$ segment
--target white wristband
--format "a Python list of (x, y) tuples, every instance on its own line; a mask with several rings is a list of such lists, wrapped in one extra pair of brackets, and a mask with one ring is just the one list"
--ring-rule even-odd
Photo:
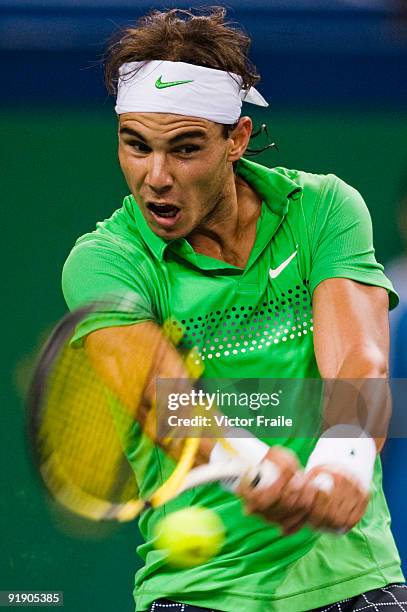
[(309, 472), (313, 467), (326, 465), (347, 473), (358, 480), (363, 489), (368, 491), (370, 487), (373, 476), (374, 465), (376, 457), (376, 446), (374, 440), (360, 428), (352, 425), (345, 425), (344, 424), (334, 426), (325, 431), (319, 440), (310, 456), (304, 471)]
[[(239, 458), (251, 465), (257, 465), (264, 459), (270, 449), (268, 445), (260, 440), (244, 429), (238, 428), (234, 428), (229, 431), (233, 437), (228, 437), (227, 442), (236, 452)], [(229, 460), (234, 457), (224, 448), (220, 442), (217, 442), (211, 452), (210, 457), (210, 462), (224, 462)], [(244, 434), (245, 437), (236, 437)]]

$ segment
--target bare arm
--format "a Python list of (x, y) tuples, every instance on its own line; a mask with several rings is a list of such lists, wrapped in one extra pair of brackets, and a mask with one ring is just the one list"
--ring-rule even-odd
[[(157, 433), (157, 414), (155, 410), (156, 378), (173, 378), (172, 392), (187, 393), (191, 391), (191, 376), (177, 350), (168, 340), (159, 326), (151, 321), (128, 326), (106, 328), (93, 332), (87, 337), (85, 347), (95, 369), (110, 388), (121, 400), (140, 424), (147, 435), (173, 457), (178, 458), (182, 452), (183, 439), (179, 437), (164, 436)], [(282, 489), (284, 482), (289, 480), (299, 467), (297, 460), (292, 454), (284, 450), (271, 449), (266, 456), (278, 465), (284, 477), (279, 480), (278, 486)], [(239, 438), (230, 442), (239, 453), (243, 452), (242, 458), (250, 462), (249, 452), (266, 453), (268, 447), (248, 434), (251, 441), (241, 447)], [(196, 464), (207, 463), (218, 438), (212, 433), (212, 437), (200, 439), (198, 455), (195, 460)], [(228, 429), (216, 431), (217, 436), (229, 435)], [(218, 411), (212, 407), (211, 413), (212, 418)], [(261, 445), (260, 450), (255, 444)]]
[[(156, 430), (156, 414), (154, 408), (156, 378), (168, 378), (177, 379), (180, 391), (189, 390), (189, 374), (182, 359), (176, 349), (165, 336), (160, 327), (153, 322), (148, 321), (127, 326), (107, 327), (91, 333), (86, 339), (85, 348), (95, 369), (110, 388), (133, 414), (134, 418), (139, 421), (147, 435), (161, 446), (172, 456), (179, 457), (182, 439), (159, 439)], [(199, 462), (206, 459), (213, 445), (212, 440), (202, 440)]]
[[(385, 289), (362, 284), (346, 279), (327, 279), (316, 288), (313, 298), (314, 338), (315, 354), (322, 378), (350, 379), (355, 393), (344, 393), (339, 379), (339, 392), (331, 397), (325, 409), (330, 413), (330, 425), (349, 423), (364, 426), (358, 419), (357, 406), (362, 398), (366, 408), (366, 422), (370, 424), (367, 432), (375, 438), (376, 450), (380, 451), (384, 442), (383, 434), (376, 438), (372, 432), (382, 432), (386, 430), (391, 411), (386, 381), (380, 381), (388, 376), (389, 333), (388, 324), (388, 297)], [(363, 517), (370, 497), (369, 490), (362, 487), (360, 479), (346, 470), (329, 463), (314, 466), (305, 476), (303, 494), (310, 509), (306, 518), (315, 528), (350, 529)], [(313, 490), (312, 484), (318, 474), (330, 474), (334, 487), (329, 494)], [(365, 461), (363, 451), (358, 461)], [(301, 523), (290, 527), (295, 531)], [(340, 467), (341, 457), (337, 459)]]
[[(314, 344), (317, 363), (322, 378), (333, 379), (353, 379), (357, 386), (357, 379), (362, 383), (364, 379), (373, 379), (388, 378), (389, 335), (388, 312), (388, 296), (385, 289), (361, 284), (347, 279), (327, 279), (316, 288), (313, 298)], [(372, 410), (380, 410), (380, 414), (371, 415), (374, 421), (372, 431), (382, 430), (390, 417), (390, 407), (384, 396), (382, 405), (377, 408), (372, 406)], [(384, 437), (376, 438), (377, 448), (380, 452), (384, 442)], [(344, 419), (340, 421), (338, 413), (338, 422), (346, 422), (346, 418), (352, 418), (351, 414), (344, 414)], [(369, 401), (369, 386), (365, 384), (366, 401)], [(373, 382), (372, 391), (377, 390)], [(382, 391), (386, 387), (380, 385)]]
[[(351, 379), (356, 387), (353, 399), (356, 399), (365, 379), (387, 378), (388, 368), (389, 334), (388, 329), (388, 297), (385, 289), (365, 285), (346, 279), (329, 279), (319, 284), (313, 296), (314, 340), (315, 354), (321, 377), (333, 379)], [(306, 475), (294, 478), (287, 483), (277, 499), (273, 489), (262, 492), (246, 492), (248, 510), (261, 515), (272, 522), (278, 521), (286, 534), (294, 533), (308, 522), (316, 528), (340, 529), (350, 529), (358, 522), (365, 512), (370, 495), (351, 477), (327, 466), (315, 467)], [(354, 405), (344, 403), (340, 385), (338, 398), (333, 397), (333, 410), (328, 406), (331, 425), (356, 422)], [(335, 484), (331, 495), (320, 492), (311, 484), (317, 473), (330, 471)], [(377, 408), (381, 411), (380, 418), (385, 424), (390, 416), (389, 404), (386, 395)], [(376, 448), (380, 450), (385, 440), (382, 436), (376, 440)], [(366, 392), (366, 399), (369, 400), (369, 385)]]
[(314, 342), (316, 358), (322, 378), (352, 378), (383, 377), (387, 376), (388, 370), (389, 335), (388, 312), (388, 297), (386, 289), (362, 284), (346, 279), (327, 279), (317, 287), (313, 296)]

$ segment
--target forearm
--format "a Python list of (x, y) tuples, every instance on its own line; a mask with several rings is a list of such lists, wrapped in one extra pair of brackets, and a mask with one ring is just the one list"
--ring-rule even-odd
[(374, 438), (378, 454), (382, 449), (385, 441), (385, 434), (391, 415), (391, 404), (390, 391), (387, 382), (389, 373), (388, 360), (376, 350), (372, 349), (368, 351), (363, 347), (356, 347), (345, 358), (337, 375), (337, 379), (351, 379), (358, 392), (359, 400), (362, 399), (370, 416), (368, 431)]
[(346, 353), (334, 378), (345, 379), (387, 378), (389, 370), (388, 359), (383, 353), (373, 346), (365, 346), (355, 345), (350, 347)]
[(387, 381), (389, 371), (387, 357), (374, 347), (360, 346), (353, 346), (346, 354), (334, 378), (344, 383), (338, 383), (340, 392), (335, 396), (338, 403), (337, 409), (332, 407), (332, 403), (324, 409), (330, 414), (330, 420), (333, 424), (342, 422), (359, 426), (375, 439), (377, 452), (381, 451), (385, 441), (385, 435), (391, 414), (391, 403), (390, 392)]
[[(170, 426), (165, 405), (158, 405), (156, 383), (157, 379), (171, 378), (171, 392), (189, 395), (193, 388), (193, 377), (189, 368), (176, 349), (163, 333), (160, 327), (152, 322), (147, 322), (125, 327), (107, 328), (94, 332), (88, 336), (85, 347), (94, 369), (110, 389), (120, 400), (131, 417), (139, 422), (145, 434), (174, 458), (178, 459), (181, 454), (186, 437), (201, 437), (195, 464), (205, 463), (211, 460), (213, 450), (216, 444), (218, 451), (212, 459), (223, 460), (236, 453), (249, 462), (258, 463), (267, 455), (268, 446), (242, 430), (235, 430), (231, 433), (230, 428), (208, 429), (207, 437), (199, 436), (206, 433), (192, 427), (184, 430)], [(183, 407), (183, 417), (190, 418), (204, 410), (204, 406), (195, 405), (191, 404)], [(230, 456), (227, 451), (222, 452), (217, 441), (219, 437), (230, 437), (229, 444)], [(216, 410), (212, 407), (211, 414), (213, 423)]]
[[(175, 380), (180, 391), (187, 391), (191, 386), (187, 369), (180, 355), (164, 334), (159, 326), (152, 322), (144, 322), (135, 325), (106, 328), (94, 332), (86, 338), (85, 348), (96, 374), (102, 378), (106, 385), (119, 399), (131, 418), (138, 421), (146, 435), (165, 450), (171, 457), (178, 458), (182, 452), (183, 439), (172, 435), (173, 431), (165, 431), (165, 427), (157, 428), (159, 417), (156, 407), (156, 378), (170, 378)], [(197, 463), (207, 461), (215, 440), (201, 440)]]

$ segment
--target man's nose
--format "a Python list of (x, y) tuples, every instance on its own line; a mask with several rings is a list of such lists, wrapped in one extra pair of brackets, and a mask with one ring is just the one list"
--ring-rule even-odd
[(164, 154), (151, 153), (149, 157), (146, 177), (145, 182), (154, 192), (159, 193), (167, 191), (173, 186), (173, 179), (169, 168), (167, 159)]

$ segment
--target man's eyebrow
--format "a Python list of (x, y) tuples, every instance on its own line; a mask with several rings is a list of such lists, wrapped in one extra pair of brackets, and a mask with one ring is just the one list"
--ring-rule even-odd
[[(189, 138), (206, 138), (206, 133), (202, 130), (190, 130), (189, 132), (185, 132), (182, 134), (178, 134), (178, 136), (175, 136), (168, 142), (172, 145), (176, 144), (182, 140)], [(119, 134), (124, 134), (128, 136), (132, 136), (133, 138), (137, 138), (143, 142), (147, 142), (145, 138), (138, 132), (132, 128), (127, 127), (123, 127), (119, 129)]]
[(169, 142), (172, 145), (176, 144), (183, 140), (188, 139), (198, 138), (205, 139), (207, 134), (203, 131), (199, 130), (193, 130), (195, 131), (191, 131), (180, 134), (171, 139)]
[[(174, 145), (186, 139), (192, 139), (197, 138), (206, 139), (206, 133), (201, 130), (192, 130), (178, 135), (169, 140), (169, 144)], [(141, 134), (135, 130), (129, 127), (122, 127), (119, 131), (120, 135), (127, 135), (136, 138), (141, 141), (145, 143), (147, 142), (145, 138)]]
[(139, 133), (135, 130), (131, 128), (127, 127), (121, 127), (119, 131), (120, 135), (127, 135), (129, 136), (138, 138), (141, 142), (146, 142), (145, 138)]

